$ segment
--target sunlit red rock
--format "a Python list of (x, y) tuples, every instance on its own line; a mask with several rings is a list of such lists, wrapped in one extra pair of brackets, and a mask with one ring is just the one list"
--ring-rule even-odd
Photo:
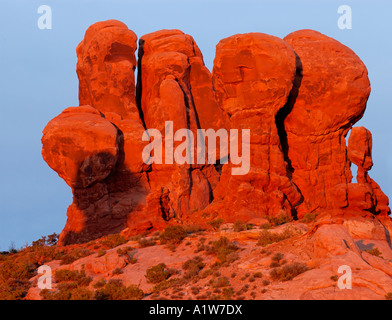
[(382, 192), (379, 186), (375, 181), (371, 179), (368, 172), (373, 167), (372, 152), (372, 136), (370, 131), (363, 127), (355, 127), (351, 130), (348, 142), (348, 156), (350, 161), (357, 166), (357, 183), (352, 185), (360, 185), (364, 188), (367, 188), (367, 197), (362, 196), (370, 201), (371, 201), (371, 207), (366, 209), (375, 214), (380, 214), (387, 216), (390, 214), (389, 201), (388, 197)]
[(138, 117), (138, 111), (135, 99), (135, 80), (134, 73), (136, 65), (135, 51), (137, 47), (137, 37), (133, 31), (129, 30), (125, 24), (119, 21), (113, 20), (110, 20), (96, 23), (89, 27), (82, 42), (78, 46), (76, 50), (78, 58), (77, 69), (79, 80), (79, 95), (80, 105), (90, 105), (97, 109), (104, 114), (107, 112), (114, 112), (125, 118)]
[(118, 157), (118, 140), (117, 129), (108, 121), (95, 109), (89, 106), (82, 106), (78, 107), (72, 107), (65, 110), (58, 116), (50, 121), (43, 132), (42, 142), (43, 146), (42, 154), (44, 159), (49, 165), (54, 170), (62, 177), (71, 188), (86, 188), (97, 182), (104, 180), (111, 172), (115, 167)]
[[(371, 133), (364, 128), (352, 128), (347, 147), (345, 138), (354, 123), (362, 117), (371, 90), (366, 67), (353, 51), (335, 40), (313, 30), (296, 31), (283, 39), (260, 33), (251, 33), (231, 36), (218, 42), (212, 75), (204, 64), (202, 54), (192, 37), (179, 30), (161, 30), (140, 37), (137, 63), (135, 55), (137, 36), (124, 24), (113, 19), (91, 25), (77, 48), (80, 106), (67, 109), (48, 123), (43, 132), (43, 158), (73, 190), (73, 202), (66, 211), (68, 218), (58, 244), (83, 243), (111, 233), (121, 233), (127, 236), (160, 229), (172, 223), (188, 223), (204, 225), (214, 217), (221, 217), (226, 221), (264, 221), (272, 216), (299, 219), (308, 213), (342, 219), (360, 217), (371, 220), (375, 217), (389, 228), (388, 198), (367, 174), (373, 165)], [(249, 131), (249, 167), (241, 174), (233, 174), (242, 164), (234, 164), (236, 152), (219, 141), (217, 147), (217, 163), (208, 163), (207, 155), (202, 163), (178, 163), (171, 161), (163, 146), (162, 163), (145, 163), (142, 153), (149, 142), (142, 138), (146, 129), (157, 129), (164, 141), (169, 130), (189, 129), (196, 142), (197, 129), (239, 130), (239, 152), (245, 144), (241, 134)], [(326, 237), (346, 238), (346, 229), (338, 227), (322, 227), (315, 235), (313, 245), (321, 250), (320, 259), (341, 246)], [(350, 162), (358, 166), (357, 184), (352, 182)], [(182, 145), (184, 141), (175, 141), (172, 148)], [(137, 64), (137, 85), (134, 73)], [(354, 246), (350, 250), (358, 253)]]
[[(259, 33), (237, 35), (221, 40), (217, 46), (216, 55), (214, 62), (213, 79), (217, 100), (221, 108), (230, 115), (230, 127), (237, 129), (250, 129), (250, 169), (248, 174), (235, 176), (226, 167), (222, 174), (221, 195), (226, 207), (225, 216), (230, 219), (246, 218), (284, 215), (290, 217), (293, 208), (299, 201), (301, 196), (296, 187), (291, 182), (287, 175), (287, 165), (282, 151), (278, 125), (276, 118), (278, 113), (285, 105), (293, 85), (296, 70), (295, 53), (284, 41), (276, 37)], [(238, 149), (242, 151), (242, 142)]]
[(370, 91), (370, 85), (365, 65), (353, 51), (336, 40), (312, 30), (300, 30), (290, 34), (283, 39), (294, 49), (297, 55), (297, 82), (287, 107), (284, 128), (287, 135), (287, 143), (285, 147), (292, 177), (292, 181), (297, 185), (303, 197), (303, 201), (297, 208), (299, 218), (308, 212), (333, 207), (335, 200), (328, 197), (328, 192), (334, 192), (333, 188), (340, 184), (346, 184), (350, 182), (352, 177), (347, 156), (347, 152), (345, 136), (352, 125), (362, 117)]

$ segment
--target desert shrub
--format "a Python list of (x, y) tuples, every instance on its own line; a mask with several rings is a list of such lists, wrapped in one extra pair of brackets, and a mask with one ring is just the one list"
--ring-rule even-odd
[(79, 286), (77, 282), (64, 282), (57, 285), (57, 290), (53, 291), (46, 289), (40, 290), (40, 294), (43, 300), (91, 300), (93, 297), (93, 292), (84, 286)]
[(206, 223), (209, 225), (215, 230), (218, 230), (223, 223), (224, 221), (221, 217), (217, 218)]
[(284, 256), (283, 254), (278, 252), (279, 253), (275, 253), (272, 258), (272, 261), (278, 262), (278, 263), (282, 260)]
[(72, 291), (70, 300), (90, 300), (93, 298), (94, 294), (93, 292), (84, 287), (78, 287)]
[(39, 239), (35, 241), (32, 242), (32, 247), (43, 246), (53, 246), (57, 244), (58, 239), (59, 235), (55, 233), (52, 234), (47, 236), (42, 236), (41, 239)]
[(385, 296), (385, 299), (388, 300), (392, 300), (392, 292), (388, 292)]
[(256, 274), (255, 272), (253, 276), (256, 278), (262, 278), (263, 275), (262, 272), (256, 272)]
[(123, 285), (122, 281), (117, 279), (112, 279), (107, 283), (105, 284), (103, 288), (96, 290), (94, 298), (97, 300), (139, 300), (143, 299), (145, 294), (139, 287), (135, 285), (131, 285), (127, 287)]
[(173, 225), (166, 227), (162, 233), (161, 232), (160, 237), (161, 243), (165, 244), (172, 244), (176, 245), (180, 244), (183, 240), (183, 239), (187, 237), (187, 233), (183, 227), (178, 225)]
[(230, 282), (229, 282), (228, 278), (224, 277), (218, 277), (220, 278), (210, 279), (212, 280), (211, 285), (216, 288), (226, 287), (229, 286)]
[(306, 213), (302, 219), (300, 220), (305, 223), (309, 223), (315, 221), (317, 216), (317, 213)]
[(116, 267), (118, 268), (116, 268), (112, 271), (112, 275), (119, 275), (123, 273), (124, 271), (120, 268)]
[(260, 228), (261, 229), (268, 230), (272, 228), (272, 227), (270, 223), (265, 223), (261, 225)]
[(201, 276), (200, 274), (201, 278), (205, 278), (211, 275), (212, 275), (213, 272), (212, 269), (206, 269), (208, 270), (204, 270), (201, 274)]
[(0, 300), (20, 300), (24, 298), (27, 294), (28, 291), (30, 287), (30, 282), (27, 280), (18, 280), (10, 279), (4, 283), (0, 284)]
[(75, 248), (68, 253), (66, 254), (61, 257), (60, 265), (65, 265), (70, 264), (79, 259), (90, 255), (94, 253), (93, 252), (86, 248)]
[(34, 276), (35, 266), (24, 261), (14, 261), (10, 259), (0, 265), (0, 283), (4, 283), (10, 280), (27, 280)]
[(242, 221), (238, 221), (238, 220), (234, 223), (233, 227), (233, 231), (235, 232), (239, 232), (249, 230), (250, 230), (254, 227), (252, 225)]
[(34, 276), (37, 267), (34, 260), (30, 260), (25, 257), (16, 257), (13, 255), (8, 255), (0, 265), (0, 300), (17, 300), (22, 299), (26, 296), (27, 292), (31, 285), (29, 279)]
[(276, 280), (287, 281), (291, 280), (298, 275), (308, 270), (308, 268), (305, 264), (296, 262), (293, 263), (285, 265), (282, 267), (271, 270), (270, 275), (272, 279)]
[(79, 271), (77, 270), (73, 270), (61, 269), (55, 271), (54, 278), (55, 282), (57, 283), (69, 281), (76, 282), (78, 286), (88, 286), (92, 280), (92, 278), (86, 275), (84, 270)]
[(106, 283), (106, 280), (105, 279), (101, 279), (99, 280), (93, 284), (93, 287), (96, 289), (104, 287)]
[(194, 287), (189, 288), (191, 289), (191, 293), (194, 295), (196, 295), (200, 292), (200, 288), (198, 287), (192, 286)]
[(293, 220), (292, 217), (290, 217), (284, 214), (280, 214), (279, 216), (275, 217), (267, 217), (267, 218), (269, 222), (272, 226), (278, 226), (289, 222)]
[(145, 277), (149, 283), (158, 283), (168, 279), (171, 275), (170, 269), (169, 271), (164, 263), (160, 263), (160, 264), (154, 266), (148, 269), (147, 269)]
[(104, 249), (102, 249), (98, 251), (97, 256), (97, 257), (101, 257), (105, 255), (106, 254), (106, 250)]
[(220, 237), (220, 239), (212, 242), (210, 247), (208, 249), (207, 253), (216, 255), (221, 264), (229, 261), (232, 262), (234, 261), (232, 253), (233, 254), (239, 249), (237, 245), (232, 242), (226, 237)]
[(150, 247), (148, 246), (153, 246), (157, 243), (156, 242), (153, 238), (146, 239), (148, 238), (140, 238), (138, 241), (139, 247), (141, 248)]
[(205, 267), (205, 263), (204, 265), (203, 260), (200, 256), (195, 257), (195, 258), (187, 260), (182, 266), (183, 269), (187, 271), (186, 272), (184, 275), (185, 280), (186, 279), (190, 279), (198, 275), (201, 270)]
[(133, 249), (132, 247), (125, 247), (123, 248), (118, 248), (116, 251), (119, 257), (121, 257), (125, 255), (127, 255), (134, 250)]
[(127, 258), (125, 259), (127, 264), (132, 263), (130, 264), (134, 264), (137, 262), (137, 258), (135, 257), (135, 253), (132, 247), (127, 247), (123, 248), (119, 248), (117, 249), (117, 253), (119, 257), (125, 256)]
[(270, 281), (266, 279), (265, 278), (262, 282), (263, 286), (266, 286), (270, 284)]
[(383, 258), (381, 251), (376, 247), (372, 249), (365, 249), (364, 251), (368, 253), (377, 257)]
[(229, 288), (223, 288), (222, 293), (224, 299), (227, 300), (231, 300), (233, 295), (234, 295), (234, 291), (232, 287), (227, 287)]
[(299, 233), (293, 231), (289, 228), (286, 228), (283, 232), (279, 233), (274, 233), (270, 231), (266, 230), (263, 230), (260, 234), (257, 245), (266, 246), (273, 243), (282, 241), (289, 238), (299, 234)]
[(338, 275), (334, 275), (329, 278), (333, 281), (338, 281), (339, 277)]
[(171, 278), (173, 279), (168, 279), (158, 283), (153, 287), (153, 291), (156, 292), (162, 291), (167, 289), (170, 288), (177, 287), (177, 286), (185, 284), (186, 281), (184, 279), (180, 278)]
[(40, 291), (40, 295), (43, 300), (52, 300), (53, 298), (53, 293), (48, 289), (43, 289)]
[(104, 240), (102, 240), (101, 244), (109, 249), (111, 249), (123, 244), (125, 244), (127, 241), (123, 235), (119, 234), (111, 234), (107, 236), (106, 237)]
[(195, 224), (186, 224), (184, 227), (185, 230), (188, 234), (199, 233), (205, 230), (202, 226)]

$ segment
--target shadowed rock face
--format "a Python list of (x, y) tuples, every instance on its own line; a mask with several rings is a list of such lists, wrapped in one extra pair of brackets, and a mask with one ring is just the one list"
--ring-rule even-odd
[[(260, 33), (235, 35), (218, 42), (212, 75), (205, 66), (202, 55), (193, 38), (178, 30), (163, 30), (142, 36), (139, 41), (138, 62), (135, 56), (137, 36), (124, 24), (114, 19), (89, 26), (82, 42), (77, 46), (80, 106), (67, 109), (48, 123), (43, 132), (43, 158), (72, 189), (74, 197), (67, 214), (68, 220), (59, 240), (59, 244), (82, 243), (108, 234), (122, 231), (126, 235), (162, 228), (169, 223), (192, 221), (201, 224), (212, 217), (221, 216), (225, 221), (282, 216), (301, 218), (308, 212), (327, 211), (332, 214), (389, 215), (388, 199), (368, 174), (371, 167), (371, 133), (364, 128), (353, 128), (347, 149), (345, 137), (354, 124), (363, 116), (370, 90), (366, 67), (351, 50), (333, 39), (312, 30), (296, 31), (283, 39)], [(218, 163), (214, 164), (145, 164), (142, 159), (143, 148), (149, 143), (142, 140), (144, 129), (155, 128), (164, 136), (166, 132), (165, 121), (173, 121), (173, 130), (189, 129), (196, 139), (198, 129), (250, 130), (250, 169), (246, 175), (232, 175), (232, 163), (225, 164), (220, 152), (226, 150), (219, 140), (217, 146)], [(351, 183), (350, 161), (358, 166), (358, 183)], [(138, 70), (136, 86), (134, 72), (137, 65)], [(183, 142), (175, 141), (174, 149)]]

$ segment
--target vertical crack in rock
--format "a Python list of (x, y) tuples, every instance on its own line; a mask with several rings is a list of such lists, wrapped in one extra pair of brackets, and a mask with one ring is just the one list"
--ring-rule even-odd
[(140, 119), (142, 123), (144, 128), (147, 129), (144, 119), (144, 116), (143, 111), (141, 106), (142, 92), (142, 61), (144, 53), (144, 43), (145, 41), (143, 39), (139, 39), (138, 55), (137, 64), (137, 70), (136, 91), (136, 103), (139, 113)]
[(287, 174), (290, 179), (292, 178), (292, 174), (294, 171), (288, 154), (289, 148), (287, 137), (287, 134), (284, 122), (286, 118), (292, 110), (297, 98), (300, 86), (302, 81), (303, 75), (303, 70), (301, 61), (298, 55), (295, 53), (296, 59), (296, 72), (294, 80), (292, 89), (288, 97), (287, 103), (280, 109), (276, 115), (275, 120), (276, 125), (284, 158), (287, 164)]

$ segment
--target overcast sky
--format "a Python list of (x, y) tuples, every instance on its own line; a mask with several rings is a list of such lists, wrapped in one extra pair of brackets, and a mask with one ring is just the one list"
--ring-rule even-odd
[[(282, 37), (298, 29), (314, 29), (334, 38), (353, 49), (368, 67), (372, 91), (364, 117), (356, 124), (367, 127), (373, 133), (373, 153), (374, 167), (369, 174), (388, 196), (392, 197), (392, 166), (391, 162), (392, 114), (390, 103), (392, 63), (392, 42), (390, 38), (392, 30), (392, 6), (390, 1), (364, 0), (347, 1), (323, 0), (252, 1), (246, 0), (229, 1), (223, 0), (171, 1), (67, 0), (0, 0), (0, 224), (0, 250), (8, 250), (12, 242), (18, 248), (45, 235), (61, 231), (66, 221), (66, 210), (72, 199), (71, 190), (57, 174), (49, 168), (42, 158), (40, 140), (44, 126), (65, 108), (78, 105), (78, 82), (76, 72), (76, 46), (81, 41), (88, 26), (98, 21), (110, 19), (117, 19), (127, 24), (138, 36), (161, 29), (180, 29), (194, 37), (204, 56), (205, 63), (211, 71), (215, 52), (215, 47), (219, 40), (237, 33), (260, 32)], [(37, 11), (40, 5), (49, 5), (52, 10), (52, 30), (39, 30), (37, 22), (40, 16)], [(338, 7), (342, 5), (349, 5), (352, 10), (352, 30), (338, 28)]]

